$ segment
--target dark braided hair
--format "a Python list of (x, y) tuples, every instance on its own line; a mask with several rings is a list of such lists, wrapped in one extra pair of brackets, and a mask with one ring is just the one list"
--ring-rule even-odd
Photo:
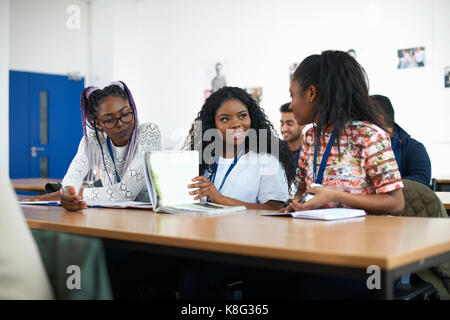
[[(185, 149), (199, 150), (201, 154), (212, 142), (202, 140), (203, 134), (209, 129), (215, 129), (215, 118), (216, 112), (224, 102), (233, 99), (238, 100), (244, 104), (248, 110), (251, 121), (251, 128), (255, 130), (257, 141), (256, 150), (251, 150), (257, 153), (266, 152), (270, 154), (276, 151), (271, 148), (274, 141), (279, 147), (279, 159), (285, 171), (289, 187), (290, 187), (295, 178), (295, 161), (287, 143), (279, 138), (272, 124), (268, 119), (266, 115), (255, 99), (243, 89), (236, 87), (223, 87), (207, 98), (202, 108), (198, 114), (189, 132), (189, 134), (185, 142)], [(207, 172), (212, 172), (213, 163), (206, 163), (202, 157), (199, 170), (201, 175)], [(260, 129), (265, 129), (267, 134), (266, 139), (267, 148), (260, 147)], [(251, 142), (250, 144), (248, 135), (245, 140), (245, 147), (251, 149)], [(198, 122), (201, 122), (201, 128), (197, 128)], [(278, 153), (273, 155), (278, 158)]]
[(134, 119), (134, 125), (133, 132), (128, 142), (124, 167), (124, 172), (130, 163), (132, 156), (135, 152), (137, 147), (136, 142), (136, 132), (139, 125), (135, 103), (130, 91), (124, 82), (118, 81), (102, 89), (95, 87), (88, 87), (84, 89), (81, 95), (80, 105), (82, 121), (83, 131), (86, 143), (86, 149), (91, 167), (93, 162), (91, 151), (90, 151), (88, 142), (87, 127), (94, 130), (97, 142), (101, 151), (103, 164), (107, 173), (110, 183), (113, 183), (106, 168), (103, 149), (100, 139), (99, 134), (100, 129), (96, 126), (95, 122), (101, 105), (107, 97), (113, 96), (116, 97), (120, 97), (128, 101), (133, 111)]
[(370, 122), (384, 129), (384, 127), (377, 113), (379, 109), (369, 97), (368, 79), (364, 69), (355, 59), (346, 52), (340, 51), (325, 51), (320, 55), (312, 55), (304, 59), (294, 73), (293, 81), (299, 83), (304, 93), (310, 86), (316, 86), (318, 93), (318, 97), (316, 107), (310, 122), (315, 122), (314, 135), (315, 133), (315, 140), (320, 146), (320, 137), (324, 135), (327, 129), (333, 126), (336, 133), (337, 146), (340, 153), (340, 137), (345, 127), (350, 121), (357, 120)]

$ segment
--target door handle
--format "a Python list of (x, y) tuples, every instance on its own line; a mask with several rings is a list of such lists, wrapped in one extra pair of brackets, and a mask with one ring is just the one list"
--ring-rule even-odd
[(38, 157), (37, 156), (37, 151), (45, 151), (45, 148), (33, 146), (31, 148), (31, 156), (34, 158)]

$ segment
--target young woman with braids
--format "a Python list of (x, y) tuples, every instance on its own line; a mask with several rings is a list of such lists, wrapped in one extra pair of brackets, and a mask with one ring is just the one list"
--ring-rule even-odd
[[(86, 208), (86, 200), (107, 200), (114, 201), (149, 200), (148, 193), (145, 187), (145, 180), (142, 171), (142, 154), (148, 151), (161, 150), (161, 138), (160, 131), (157, 125), (150, 123), (139, 125), (135, 103), (128, 87), (122, 82), (115, 82), (103, 89), (95, 87), (86, 87), (81, 94), (81, 108), (83, 135), (76, 155), (72, 162), (61, 184), (68, 187), (69, 194), (65, 192), (61, 192), (35, 197), (29, 200), (56, 199), (61, 201), (62, 206), (68, 210), (74, 211)], [(85, 177), (91, 168), (96, 168), (101, 179), (102, 187), (80, 188)], [(77, 195), (75, 190), (79, 190)]]
[[(190, 130), (186, 143), (186, 148), (199, 150), (203, 157), (200, 166), (200, 176), (194, 178), (189, 188), (196, 189), (189, 193), (196, 196), (196, 200), (205, 197), (211, 202), (231, 206), (242, 205), (250, 209), (280, 209), (288, 197), (288, 187), (295, 177), (295, 169), (288, 145), (277, 137), (274, 129), (264, 112), (257, 103), (245, 90), (235, 87), (224, 87), (214, 93), (207, 99)], [(210, 142), (208, 138), (209, 132), (216, 132), (214, 141)], [(211, 144), (218, 146), (215, 150), (211, 148)]]
[[(313, 127), (306, 132), (298, 164), (300, 170), (299, 181), (300, 185), (293, 202), (283, 210), (283, 212), (342, 206), (362, 209), (375, 214), (397, 214), (403, 210), (404, 203), (401, 178), (388, 134), (384, 131), (373, 103), (369, 98), (367, 77), (364, 70), (355, 59), (345, 52), (337, 51), (325, 51), (318, 55), (312, 55), (303, 60), (294, 73), (290, 88), (292, 101), (290, 106), (299, 125), (314, 123)], [(312, 199), (301, 204), (301, 200), (305, 194), (315, 195)]]

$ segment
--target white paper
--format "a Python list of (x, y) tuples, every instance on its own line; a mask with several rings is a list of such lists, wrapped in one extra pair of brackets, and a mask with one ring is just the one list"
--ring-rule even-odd
[(18, 201), (18, 204), (21, 205), (60, 205), (60, 201), (56, 201), (55, 200), (51, 201), (34, 201), (30, 202), (22, 201)]
[(111, 201), (89, 200), (86, 201), (88, 207), (95, 207), (116, 208), (136, 208), (151, 209), (152, 207), (151, 203), (147, 202), (125, 201), (123, 202)]
[(326, 208), (324, 209), (320, 209), (301, 211), (286, 213), (274, 213), (262, 214), (268, 216), (291, 216), (295, 218), (299, 218), (319, 220), (327, 220), (327, 221), (331, 220), (346, 219), (358, 217), (365, 216), (366, 214), (364, 210), (357, 209), (341, 208)]
[[(192, 179), (199, 175), (199, 155), (198, 151), (169, 151), (149, 152), (146, 156), (151, 166), (151, 170), (155, 176), (150, 179), (151, 186), (148, 185), (148, 188), (159, 189), (159, 197), (156, 201), (157, 194), (150, 196), (155, 207), (169, 206), (179, 204), (197, 202), (194, 201), (195, 195), (189, 195), (190, 189), (186, 186), (193, 183)], [(148, 190), (150, 194), (154, 190)], [(152, 181), (156, 178), (157, 181)]]

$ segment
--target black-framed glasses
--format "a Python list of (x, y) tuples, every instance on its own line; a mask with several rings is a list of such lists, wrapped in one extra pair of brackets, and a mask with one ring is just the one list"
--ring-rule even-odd
[(107, 129), (112, 129), (116, 127), (119, 119), (124, 124), (131, 122), (133, 120), (134, 116), (133, 110), (124, 114), (119, 117), (115, 118), (111, 118), (106, 120), (102, 120), (97, 118), (97, 120), (102, 122)]

